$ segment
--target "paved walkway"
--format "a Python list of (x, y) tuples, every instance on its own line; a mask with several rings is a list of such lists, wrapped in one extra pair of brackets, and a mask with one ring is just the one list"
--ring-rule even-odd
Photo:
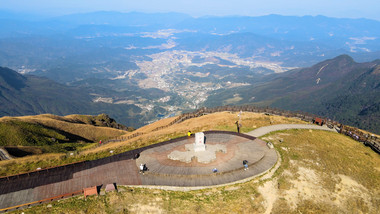
[(115, 183), (129, 185), (141, 185), (141, 180), (135, 162), (133, 152), (128, 152), (105, 158), (92, 161), (81, 162), (77, 164), (53, 168), (47, 170), (37, 171), (12, 177), (8, 179), (4, 178), (0, 179), (0, 209), (36, 201), (64, 194), (78, 191), (88, 187), (97, 186)]
[(333, 128), (331, 129), (326, 126), (322, 126), (307, 124), (277, 124), (279, 125), (274, 125), (262, 127), (259, 128), (245, 134), (247, 134), (256, 137), (260, 137), (267, 134), (271, 132), (283, 130), (294, 129), (310, 129), (323, 130), (328, 131), (337, 132), (337, 130)]

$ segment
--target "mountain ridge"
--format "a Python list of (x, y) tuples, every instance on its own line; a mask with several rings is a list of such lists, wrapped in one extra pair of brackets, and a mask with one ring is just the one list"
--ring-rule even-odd
[(215, 106), (222, 105), (227, 100), (237, 96), (241, 97), (240, 101), (233, 103), (239, 105), (247, 104), (266, 105), (291, 110), (299, 110), (312, 113), (339, 121), (345, 124), (356, 126), (363, 129), (367, 129), (376, 133), (380, 133), (380, 114), (378, 106), (380, 105), (380, 75), (378, 74), (379, 64), (379, 60), (365, 63), (357, 63), (349, 55), (342, 55), (332, 59), (326, 60), (308, 68), (297, 69), (286, 72), (279, 75), (271, 81), (255, 86), (248, 86), (229, 91), (220, 91), (209, 97), (205, 104), (207, 106)]

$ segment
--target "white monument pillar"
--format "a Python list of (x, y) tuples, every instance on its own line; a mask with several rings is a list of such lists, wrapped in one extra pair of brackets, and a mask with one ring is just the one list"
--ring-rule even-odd
[(197, 132), (199, 133), (195, 133), (195, 137), (194, 150), (196, 152), (200, 151), (204, 151), (206, 150), (204, 140), (204, 133), (202, 132)]

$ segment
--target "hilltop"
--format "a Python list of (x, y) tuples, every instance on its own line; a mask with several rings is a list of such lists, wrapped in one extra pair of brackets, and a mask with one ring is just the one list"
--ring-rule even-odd
[[(135, 213), (148, 212), (193, 213), (201, 212), (205, 213), (216, 212), (220, 213), (241, 212), (257, 213), (312, 212), (334, 212), (341, 213), (354, 212), (375, 213), (380, 208), (378, 197), (380, 190), (380, 157), (369, 148), (344, 135), (324, 131), (310, 130), (287, 130), (268, 134), (260, 139), (272, 142), (282, 158), (270, 173), (258, 178), (244, 183), (187, 192), (171, 191), (118, 186), (119, 192), (102, 195), (85, 199), (81, 196), (53, 202), (50, 208), (45, 205), (34, 207), (27, 210), (31, 212), (63, 212), (67, 213), (88, 212), (96, 213), (111, 212), (128, 212)], [(97, 155), (106, 154), (110, 155), (109, 151), (116, 153), (152, 144), (185, 135), (188, 130), (195, 132), (209, 130), (236, 130), (234, 123), (237, 119), (237, 112), (219, 112), (187, 120), (167, 127), (177, 117), (165, 119), (138, 129), (134, 132), (125, 134), (124, 138), (140, 132), (139, 136), (120, 142), (112, 142), (96, 148), (92, 148), (77, 154), (76, 158), (82, 157), (90, 159)], [(306, 123), (298, 119), (272, 115), (243, 112), (241, 115), (244, 133), (263, 126), (274, 124)], [(11, 167), (10, 162), (6, 160), (7, 165), (0, 163), (0, 167)], [(17, 163), (31, 163), (24, 159)], [(44, 164), (40, 158), (39, 165)]]
[(0, 118), (0, 146), (5, 148), (12, 156), (21, 157), (36, 154), (46, 153), (73, 152), (92, 146), (100, 140), (106, 140), (110, 138), (114, 138), (122, 135), (134, 129), (123, 126), (117, 123), (111, 118), (104, 114), (96, 116), (82, 115), (71, 115), (63, 117), (47, 114), (43, 115), (15, 117), (6, 117)]

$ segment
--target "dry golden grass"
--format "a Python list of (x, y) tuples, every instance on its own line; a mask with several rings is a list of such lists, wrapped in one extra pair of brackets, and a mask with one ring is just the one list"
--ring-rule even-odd
[[(328, 212), (339, 213), (376, 213), (380, 208), (380, 172), (377, 167), (380, 166), (380, 156), (370, 149), (346, 136), (334, 133), (312, 130), (291, 130), (289, 131), (276, 133), (266, 137), (266, 139), (271, 138), (278, 150), (282, 154), (283, 162), (276, 179), (277, 199), (273, 205), (273, 213), (303, 212), (320, 213)], [(282, 144), (276, 139), (283, 139)], [(269, 187), (266, 191), (270, 191)]]
[(22, 172), (34, 171), (38, 168), (45, 168), (57, 165), (61, 165), (62, 163), (62, 158), (65, 157), (65, 154), (47, 153), (48, 154), (43, 154), (28, 156), (20, 158), (0, 161), (0, 176), (11, 175), (18, 174)]
[(112, 128), (104, 127), (97, 127), (90, 125), (84, 124), (80, 124), (75, 122), (75, 116), (71, 115), (64, 117), (48, 114), (44, 114), (42, 115), (31, 116), (13, 117), (6, 117), (0, 118), (0, 122), (8, 120), (19, 120), (25, 122), (36, 123), (56, 129), (64, 131), (87, 139), (93, 141), (97, 141), (102, 139), (106, 139), (116, 137), (124, 134), (128, 132)]
[[(0, 118), (0, 123), (5, 121), (14, 120), (30, 123), (38, 124), (68, 133), (72, 135), (76, 135), (91, 141), (96, 142), (120, 136), (129, 132), (106, 127), (97, 127), (90, 125), (77, 123), (75, 117), (71, 115), (66, 117), (62, 117), (48, 114), (43, 115), (16, 117), (6, 117)], [(67, 157), (67, 154), (42, 154), (28, 156), (7, 161), (0, 161), (0, 176), (11, 175), (34, 170), (37, 168), (46, 168), (78, 161), (85, 160), (87, 157), (77, 155), (76, 151), (74, 156)], [(96, 144), (88, 144), (79, 148), (80, 151), (96, 147)], [(90, 157), (93, 159), (97, 157)]]
[[(125, 146), (133, 148), (137, 148), (142, 146), (146, 146), (151, 144), (165, 141), (176, 137), (185, 136), (189, 130), (194, 133), (201, 131), (215, 130), (236, 131), (236, 127), (235, 123), (238, 119), (238, 112), (218, 112), (220, 113), (215, 113), (196, 118), (189, 119), (182, 122), (157, 131), (151, 132), (156, 128), (164, 126), (177, 118), (169, 118), (155, 122), (155, 123), (145, 126), (123, 136), (128, 136), (137, 133), (144, 133), (144, 134), (126, 141), (109, 144), (82, 152), (85, 155), (119, 148)], [(241, 114), (242, 132), (247, 132), (263, 126), (278, 124), (304, 124), (305, 122), (298, 119), (272, 115), (272, 116), (256, 113), (244, 112)]]
[(262, 200), (256, 190), (249, 185), (243, 184), (239, 187), (235, 188), (215, 188), (211, 189), (187, 192), (177, 192), (161, 190), (155, 190), (123, 187), (119, 187), (120, 192), (114, 192), (108, 193), (104, 196), (91, 196), (85, 200), (82, 196), (61, 201), (62, 202), (53, 202), (51, 209), (44, 205), (27, 209), (28, 213), (262, 213), (264, 210), (261, 204)]
[(165, 126), (169, 124), (173, 121), (179, 117), (172, 117), (170, 118), (166, 118), (153, 123), (140, 128), (135, 131), (138, 132), (142, 132), (146, 133), (151, 131), (159, 127)]

